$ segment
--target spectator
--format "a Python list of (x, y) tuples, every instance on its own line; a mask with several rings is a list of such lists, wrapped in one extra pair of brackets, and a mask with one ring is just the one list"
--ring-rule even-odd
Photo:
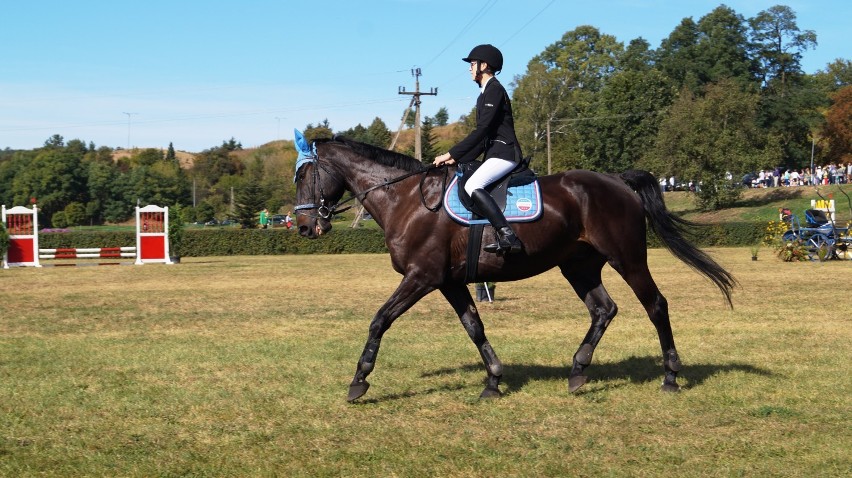
[(267, 226), (269, 221), (269, 213), (267, 208), (264, 208), (260, 213), (259, 218), (259, 222), (260, 228), (264, 229), (268, 227)]

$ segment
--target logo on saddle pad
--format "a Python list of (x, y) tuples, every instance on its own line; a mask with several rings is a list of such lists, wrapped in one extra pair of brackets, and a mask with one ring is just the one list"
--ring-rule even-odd
[[(503, 212), (508, 222), (512, 223), (523, 222), (531, 222), (539, 219), (542, 213), (541, 196), (538, 179), (527, 184), (509, 187), (507, 194), (506, 206)], [(449, 184), (444, 196), (444, 208), (450, 217), (462, 225), (487, 224), (488, 219), (474, 219), (474, 214), (463, 206), (459, 198), (459, 189), (458, 179), (457, 175)]]

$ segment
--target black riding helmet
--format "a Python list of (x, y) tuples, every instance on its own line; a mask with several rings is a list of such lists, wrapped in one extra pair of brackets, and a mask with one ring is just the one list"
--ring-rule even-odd
[(494, 74), (502, 70), (503, 62), (503, 56), (499, 49), (489, 44), (482, 44), (473, 48), (467, 57), (463, 58), (463, 61), (467, 62), (478, 61), (486, 62)]

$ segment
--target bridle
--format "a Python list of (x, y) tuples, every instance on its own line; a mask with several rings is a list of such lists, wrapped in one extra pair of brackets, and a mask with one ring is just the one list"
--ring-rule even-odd
[[(439, 166), (430, 165), (423, 170), (413, 171), (391, 179), (387, 179), (382, 182), (363, 191), (355, 193), (345, 199), (329, 205), (326, 200), (325, 194), (323, 190), (319, 172), (321, 168), (329, 176), (335, 176), (333, 172), (329, 170), (319, 162), (318, 154), (313, 150), (312, 154), (302, 157), (297, 161), (294, 182), (298, 183), (300, 179), (298, 173), (301, 168), (310, 163), (314, 163), (312, 178), (314, 185), (312, 189), (315, 198), (317, 189), (319, 189), (319, 202), (300, 204), (294, 206), (295, 215), (300, 215), (328, 220), (334, 215), (341, 213), (353, 207), (354, 203), (342, 208), (340, 206), (356, 199), (361, 203), (368, 193), (377, 189), (384, 188), (418, 174), (422, 174), (419, 185), (421, 197), (421, 202), (425, 208), (431, 212), (437, 212), (443, 204), (443, 197), (446, 190), (449, 171), (445, 165)], [(444, 168), (444, 175), (442, 193), (439, 197), (438, 203), (434, 206), (427, 205), (423, 188), (425, 181), (430, 171)], [(316, 209), (316, 215), (305, 212)]]

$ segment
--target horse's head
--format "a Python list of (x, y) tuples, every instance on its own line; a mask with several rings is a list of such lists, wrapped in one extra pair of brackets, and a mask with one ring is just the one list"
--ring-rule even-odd
[(315, 145), (309, 145), (303, 135), (297, 130), (295, 143), (298, 155), (294, 180), (296, 185), (296, 198), (297, 204), (294, 209), (296, 214), (296, 223), (300, 235), (314, 239), (327, 232), (332, 228), (331, 220), (334, 210), (334, 206), (342, 197), (344, 190), (343, 178), (331, 168), (327, 159), (320, 159)]

